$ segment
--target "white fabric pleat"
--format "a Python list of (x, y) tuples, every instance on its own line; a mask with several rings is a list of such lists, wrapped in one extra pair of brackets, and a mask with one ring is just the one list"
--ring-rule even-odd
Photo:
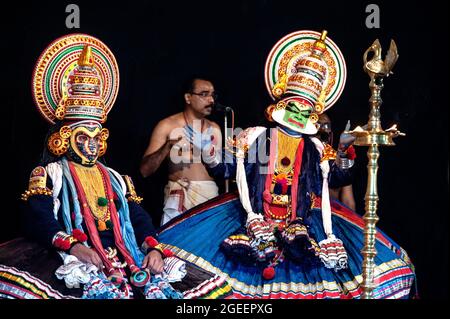
[(54, 162), (47, 165), (45, 169), (49, 177), (51, 178), (53, 186), (53, 202), (54, 204), (53, 209), (54, 217), (57, 221), (57, 217), (58, 211), (61, 205), (60, 201), (58, 197), (62, 187), (62, 178), (63, 174), (62, 167), (59, 161), (58, 162)]
[[(236, 155), (237, 162), (236, 181), (239, 193), (240, 201), (248, 215), (247, 216), (247, 224), (252, 220), (256, 218), (262, 219), (263, 216), (254, 212), (250, 202), (249, 193), (244, 163), (245, 154), (243, 150), (239, 149)], [(265, 127), (254, 127), (247, 137), (247, 142), (246, 144), (250, 147), (255, 141), (266, 129)]]
[[(324, 230), (328, 238), (334, 237), (332, 229), (331, 210), (330, 200), (329, 196), (328, 177), (330, 168), (328, 160), (324, 160), (326, 161), (321, 161), (320, 166), (321, 168), (323, 181), (322, 186), (322, 196), (321, 207), (323, 223)], [(310, 139), (315, 145), (321, 156), (323, 155), (324, 146), (322, 142), (314, 137)]]

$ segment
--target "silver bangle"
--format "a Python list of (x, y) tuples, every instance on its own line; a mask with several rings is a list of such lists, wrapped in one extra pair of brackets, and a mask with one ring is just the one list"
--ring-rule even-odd
[(351, 160), (347, 158), (339, 158), (339, 165), (338, 163), (339, 168), (344, 169), (348, 169), (354, 166), (354, 160)]

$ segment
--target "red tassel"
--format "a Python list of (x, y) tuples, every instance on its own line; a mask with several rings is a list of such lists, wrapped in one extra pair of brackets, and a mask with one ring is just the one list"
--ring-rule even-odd
[(263, 278), (267, 280), (270, 280), (274, 278), (275, 276), (275, 269), (272, 267), (266, 267), (263, 271)]
[(68, 250), (70, 247), (71, 246), (69, 241), (67, 240), (63, 240), (62, 249), (64, 250)]
[(167, 249), (165, 249), (164, 248), (163, 253), (165, 256), (166, 257), (173, 257), (174, 255), (174, 254), (171, 250)]
[(70, 247), (70, 242), (68, 240), (64, 240), (60, 238), (57, 238), (54, 243), (54, 246), (57, 248), (65, 251), (69, 249)]
[(347, 156), (349, 160), (354, 160), (356, 157), (356, 152), (352, 144), (351, 146), (349, 146), (346, 153), (347, 153)]
[(62, 240), (61, 238), (57, 238), (54, 242), (54, 245), (55, 247), (60, 249), (62, 246)]
[(146, 244), (150, 247), (153, 248), (159, 244), (157, 240), (153, 237), (152, 236), (148, 236), (145, 240)]
[(86, 234), (79, 229), (74, 229), (72, 233), (72, 234), (78, 241), (83, 242), (87, 241), (88, 238)]

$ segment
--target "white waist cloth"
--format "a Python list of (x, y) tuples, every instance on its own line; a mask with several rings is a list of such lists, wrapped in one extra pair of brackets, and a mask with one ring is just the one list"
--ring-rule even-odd
[(218, 196), (218, 187), (214, 181), (189, 181), (186, 179), (182, 179), (175, 181), (169, 181), (164, 190), (165, 197), (164, 202), (163, 215), (161, 221), (161, 226), (177, 216), (178, 216), (185, 211), (202, 203), (214, 197)]

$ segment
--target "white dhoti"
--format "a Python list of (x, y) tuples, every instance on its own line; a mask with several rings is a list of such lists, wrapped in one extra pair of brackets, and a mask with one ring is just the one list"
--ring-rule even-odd
[(164, 190), (164, 196), (165, 194), (164, 202), (163, 215), (161, 221), (161, 226), (172, 219), (178, 216), (185, 211), (206, 201), (217, 196), (218, 196), (218, 187), (214, 181), (190, 181), (181, 179), (176, 181), (169, 181)]

